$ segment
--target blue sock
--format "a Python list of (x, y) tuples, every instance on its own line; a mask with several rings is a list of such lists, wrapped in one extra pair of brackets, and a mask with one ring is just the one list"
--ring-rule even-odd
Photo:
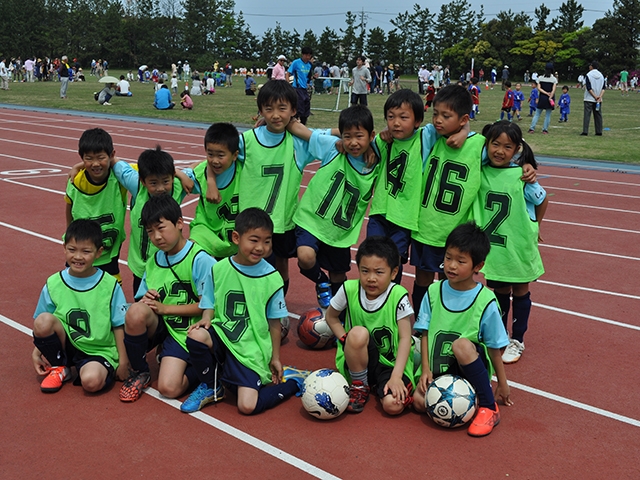
[(67, 362), (66, 353), (57, 334), (54, 333), (46, 337), (38, 337), (34, 336), (34, 345), (38, 348), (41, 353), (47, 360), (52, 367), (61, 366), (66, 366)]
[(215, 365), (213, 355), (208, 346), (205, 344), (188, 337), (187, 336), (186, 344), (189, 355), (190, 362), (197, 377), (200, 383), (206, 383), (209, 388), (214, 388), (214, 377)]
[(495, 411), (495, 398), (492, 389), (487, 370), (481, 358), (479, 356), (475, 361), (467, 365), (460, 365), (466, 379), (471, 383), (475, 390), (478, 397), (478, 402), (480, 407), (485, 407)]
[(132, 369), (138, 372), (149, 372), (149, 366), (146, 360), (147, 347), (149, 342), (146, 332), (140, 335), (131, 335), (125, 332), (124, 337), (124, 342), (127, 353)]
[(298, 383), (294, 380), (289, 380), (285, 382), (275, 385), (266, 386), (260, 389), (257, 403), (252, 415), (257, 414), (274, 407), (283, 401), (292, 396), (299, 391)]
[(513, 296), (513, 314), (512, 337), (522, 343), (524, 335), (528, 328), (528, 323), (531, 307), (530, 292), (528, 292), (524, 295), (519, 297)]

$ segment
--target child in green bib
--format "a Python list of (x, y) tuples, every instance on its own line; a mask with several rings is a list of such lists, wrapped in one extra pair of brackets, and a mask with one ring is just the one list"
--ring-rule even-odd
[(100, 128), (85, 130), (79, 140), (78, 153), (82, 160), (82, 167), (76, 175), (68, 180), (65, 194), (67, 227), (75, 219), (92, 219), (99, 223), (103, 232), (103, 251), (100, 257), (96, 259), (95, 266), (114, 276), (122, 284), (118, 261), (121, 247), (126, 235), (124, 225), (127, 197), (125, 188), (120, 185), (111, 168), (111, 161), (116, 155), (112, 139), (108, 132)]
[(511, 405), (510, 392), (500, 352), (509, 342), (493, 292), (473, 278), (482, 268), (491, 247), (488, 237), (475, 223), (471, 222), (456, 227), (447, 237), (445, 245), (444, 268), (447, 280), (431, 284), (422, 302), (414, 329), (421, 334), (421, 372), (414, 396), (414, 408), (419, 412), (426, 412), (426, 391), (433, 379), (446, 373), (465, 377), (474, 388), (478, 397), (479, 409), (468, 430), (470, 436), (484, 436), (489, 434), (500, 421), (500, 414), (491, 385), (491, 375), (495, 372), (498, 382), (496, 394), (507, 406)]
[[(365, 239), (359, 247), (356, 256), (359, 278), (346, 281), (333, 298), (326, 314), (326, 320), (335, 336), (339, 339), (336, 356), (336, 367), (350, 383), (350, 399), (347, 409), (354, 413), (362, 413), (372, 388), (379, 397), (384, 411), (390, 415), (398, 415), (411, 403), (413, 387), (413, 361), (411, 329), (411, 317), (413, 312), (406, 289), (401, 285), (392, 282), (398, 271), (400, 259), (399, 251), (391, 238), (380, 236), (372, 236)], [(342, 311), (346, 312), (344, 327), (338, 317)]]
[(68, 268), (49, 277), (41, 293), (34, 315), (33, 335), (35, 348), (32, 355), (34, 366), (38, 374), (46, 376), (41, 384), (41, 391), (48, 393), (57, 392), (65, 382), (71, 379), (71, 367), (75, 367), (78, 373), (78, 381), (86, 392), (97, 392), (112, 384), (115, 378), (122, 380), (126, 379), (129, 363), (123, 341), (124, 336), (123, 329), (126, 301), (123, 291), (115, 278), (93, 265), (103, 252), (103, 233), (99, 224), (93, 220), (81, 219), (69, 223), (64, 238), (64, 250)]
[(214, 297), (215, 308), (205, 310), (202, 320), (189, 328), (187, 342), (191, 361), (197, 373), (200, 384), (181, 406), (181, 411), (188, 413), (196, 412), (209, 403), (216, 403), (225, 397), (225, 387), (236, 394), (238, 411), (247, 415), (256, 414), (280, 404), (284, 400), (299, 392), (304, 379), (310, 372), (282, 366), (280, 359), (281, 318), (288, 316), (284, 296), (282, 279), (274, 267), (264, 260), (271, 252), (271, 244), (273, 233), (273, 223), (269, 215), (261, 209), (247, 208), (237, 216), (232, 239), (238, 250), (236, 254), (221, 260), (213, 266), (212, 274), (214, 281), (211, 292)]
[[(357, 243), (364, 218), (378, 173), (379, 162), (369, 166), (365, 158), (375, 134), (372, 113), (364, 105), (350, 107), (342, 111), (339, 118), (339, 131), (341, 139), (317, 130), (313, 132), (301, 123), (292, 122), (287, 129), (296, 136), (309, 142), (309, 153), (320, 160), (321, 165), (310, 181), (300, 201), (293, 218), (296, 225), (296, 241), (298, 264), (301, 273), (316, 284), (316, 293), (320, 307), (327, 308), (332, 298), (346, 279), (346, 274), (351, 268), (351, 246)], [(340, 153), (336, 145), (341, 141), (344, 153)], [(328, 276), (323, 270), (328, 270)]]
[[(489, 163), (482, 167), (481, 185), (476, 200), (473, 205), (473, 218), (489, 237), (491, 248), (482, 271), (489, 287), (493, 289), (501, 309), (503, 322), (506, 328), (511, 302), (513, 306), (511, 340), (502, 357), (503, 362), (507, 364), (518, 362), (524, 350), (524, 335), (527, 330), (531, 306), (529, 284), (545, 273), (538, 247), (539, 227), (548, 203), (546, 192), (537, 182), (525, 183), (521, 180), (522, 164), (537, 166), (532, 149), (523, 141), (521, 128), (516, 124), (504, 120), (484, 127), (483, 134), (486, 138)], [(513, 160), (516, 154), (521, 150), (517, 164)]]

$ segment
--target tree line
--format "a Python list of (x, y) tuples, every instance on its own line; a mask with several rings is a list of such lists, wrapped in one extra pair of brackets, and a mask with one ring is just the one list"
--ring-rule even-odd
[(356, 55), (364, 53), (375, 62), (399, 64), (405, 73), (416, 72), (421, 64), (450, 65), (452, 72), (463, 72), (469, 69), (473, 58), (477, 69), (509, 65), (512, 72), (542, 71), (547, 61), (554, 61), (557, 72), (572, 78), (585, 71), (590, 60), (598, 60), (604, 72), (612, 74), (624, 69), (634, 70), (637, 65), (640, 42), (640, 0), (614, 0), (613, 7), (590, 27), (583, 25), (584, 7), (576, 0), (567, 0), (559, 8), (557, 17), (552, 18), (550, 9), (543, 4), (534, 10), (534, 15), (506, 10), (487, 21), (482, 9), (475, 11), (467, 0), (455, 0), (441, 5), (437, 12), (416, 4), (412, 10), (399, 13), (391, 22), (393, 28), (386, 32), (380, 27), (368, 28), (366, 16), (346, 11), (343, 27), (336, 29), (326, 27), (319, 33), (310, 28), (302, 32), (284, 30), (278, 22), (259, 37), (253, 34), (241, 11), (236, 13), (234, 0), (28, 0), (3, 0), (0, 4), (0, 54), (9, 57), (59, 57), (66, 54), (86, 65), (94, 58), (108, 59), (112, 67), (134, 68), (141, 64), (167, 67), (181, 58), (202, 69), (217, 61), (233, 61), (235, 66), (262, 66), (279, 54), (284, 54), (290, 59), (297, 58), (303, 44), (313, 48), (316, 58), (321, 61), (354, 64)]

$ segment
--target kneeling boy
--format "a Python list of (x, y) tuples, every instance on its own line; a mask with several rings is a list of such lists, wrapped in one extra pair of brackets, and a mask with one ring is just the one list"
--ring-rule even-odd
[(474, 280), (473, 275), (479, 272), (490, 249), (489, 239), (481, 229), (471, 222), (456, 227), (447, 238), (445, 248), (444, 271), (448, 280), (432, 283), (423, 299), (414, 329), (421, 333), (422, 371), (414, 397), (414, 408), (421, 413), (425, 411), (425, 397), (427, 388), (434, 378), (446, 373), (463, 376), (473, 385), (479, 400), (479, 410), (468, 430), (469, 436), (487, 436), (500, 421), (500, 414), (492, 389), (490, 378), (494, 371), (498, 379), (497, 396), (503, 399), (505, 405), (511, 405), (510, 392), (500, 351), (510, 343), (493, 292)]
[(113, 383), (114, 377), (123, 380), (127, 376), (128, 361), (123, 342), (123, 329), (126, 300), (116, 278), (93, 266), (103, 252), (102, 239), (103, 235), (99, 224), (91, 220), (81, 219), (71, 222), (65, 233), (64, 248), (68, 268), (49, 277), (42, 290), (34, 316), (35, 320), (33, 331), (35, 348), (32, 356), (36, 372), (41, 375), (47, 375), (41, 384), (41, 391), (48, 393), (57, 392), (71, 376), (70, 366), (75, 366), (79, 376), (79, 382), (86, 392), (97, 392)]
[(201, 383), (182, 405), (181, 410), (186, 413), (198, 411), (207, 404), (219, 401), (224, 398), (225, 391), (222, 382), (237, 393), (237, 409), (244, 414), (257, 414), (280, 403), (285, 399), (299, 392), (300, 386), (308, 373), (287, 368), (283, 379), (283, 368), (279, 358), (281, 335), (280, 319), (288, 315), (284, 298), (282, 277), (264, 258), (270, 255), (273, 230), (273, 223), (268, 214), (259, 208), (249, 208), (238, 214), (232, 239), (239, 249), (236, 254), (220, 261), (213, 266), (215, 310), (205, 310), (202, 320), (189, 329), (187, 344), (192, 362)]
[(141, 211), (141, 223), (153, 245), (159, 249), (147, 262), (141, 284), (136, 296), (139, 301), (130, 306), (125, 318), (125, 343), (132, 370), (120, 391), (120, 399), (125, 402), (133, 402), (139, 398), (143, 389), (149, 385), (151, 378), (149, 366), (146, 360), (146, 353), (156, 346), (161, 346), (158, 388), (161, 394), (169, 398), (177, 398), (198, 380), (190, 364), (186, 343), (187, 329), (200, 320), (203, 309), (214, 307), (206, 292), (212, 291), (211, 269), (215, 261), (202, 249), (182, 236), (183, 221), (180, 206), (169, 194), (150, 197)]
[[(336, 367), (351, 383), (348, 411), (358, 413), (363, 410), (371, 388), (375, 388), (386, 414), (396, 415), (402, 412), (407, 404), (411, 403), (413, 364), (411, 329), (410, 317), (413, 313), (406, 288), (392, 282), (399, 269), (400, 255), (394, 241), (388, 237), (373, 236), (365, 238), (355, 255), (360, 279), (346, 281), (332, 300), (326, 314), (326, 320), (339, 342), (336, 355)], [(346, 309), (346, 315), (344, 328), (339, 319), (339, 314)]]

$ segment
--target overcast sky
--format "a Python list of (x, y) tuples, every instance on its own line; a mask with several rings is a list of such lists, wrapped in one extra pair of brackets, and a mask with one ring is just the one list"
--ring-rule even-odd
[[(261, 36), (266, 29), (275, 27), (277, 21), (286, 30), (297, 29), (301, 36), (306, 29), (312, 29), (318, 37), (326, 25), (338, 32), (340, 28), (345, 28), (345, 14), (348, 10), (358, 14), (364, 9), (367, 16), (367, 29), (379, 27), (386, 31), (392, 30), (393, 26), (390, 22), (399, 13), (406, 11), (413, 11), (413, 5), (417, 3), (422, 7), (426, 7), (436, 16), (443, 1), (418, 2), (414, 0), (370, 0), (366, 1), (336, 0), (318, 0), (314, 1), (304, 0), (235, 0), (236, 12), (242, 11), (246, 21), (255, 35)], [(480, 9), (480, 5), (484, 5), (485, 18), (489, 20), (502, 10), (510, 9), (514, 12), (524, 11), (533, 18), (535, 9), (543, 3), (551, 10), (549, 20), (558, 16), (558, 9), (564, 0), (550, 0), (512, 3), (495, 0), (469, 0), (474, 8)], [(577, 0), (585, 9), (582, 20), (586, 26), (591, 26), (595, 20), (604, 16), (604, 12), (612, 8), (613, 0)]]

